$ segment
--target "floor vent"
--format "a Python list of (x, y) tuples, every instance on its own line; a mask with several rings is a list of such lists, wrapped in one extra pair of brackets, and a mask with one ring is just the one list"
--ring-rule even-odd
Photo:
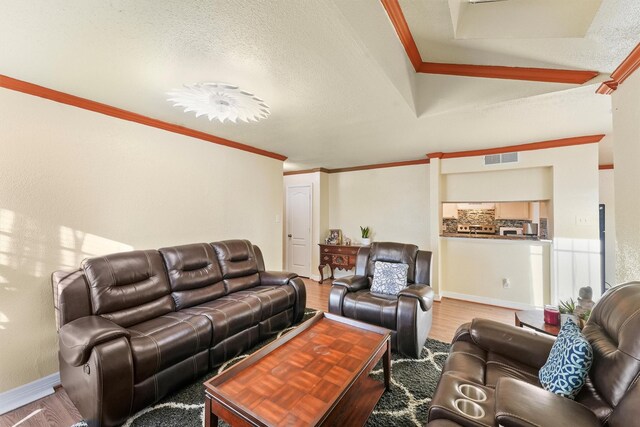
[(512, 152), (510, 153), (500, 154), (486, 155), (484, 158), (484, 165), (494, 165), (504, 163), (513, 163), (518, 162), (518, 152)]

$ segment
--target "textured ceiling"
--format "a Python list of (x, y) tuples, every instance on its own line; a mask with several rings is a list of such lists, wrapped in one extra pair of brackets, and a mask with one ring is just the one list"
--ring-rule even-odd
[[(0, 0), (0, 73), (9, 76), (286, 155), (286, 169), (321, 167), (332, 168), (422, 158), (429, 152), (484, 148), (611, 131), (610, 97), (593, 93), (604, 75), (583, 86), (419, 74), (415, 74), (380, 2), (372, 0), (245, 1), (87, 0), (16, 1)], [(611, 72), (638, 41), (638, 7), (630, 0), (604, 0), (585, 39), (563, 39), (569, 44), (556, 52), (537, 40), (451, 40), (451, 16), (441, 23), (444, 11), (428, 12), (421, 28), (429, 31), (420, 35), (420, 49), (427, 49), (426, 60), (499, 65), (559, 65)], [(183, 113), (166, 102), (166, 92), (181, 85), (201, 81), (230, 82), (263, 98), (271, 106), (272, 116), (257, 123), (223, 124)], [(448, 0), (422, 0), (414, 3), (421, 14), (432, 7), (447, 8)], [(627, 6), (627, 13), (611, 13), (618, 5)], [(414, 12), (401, 1), (409, 20)]]

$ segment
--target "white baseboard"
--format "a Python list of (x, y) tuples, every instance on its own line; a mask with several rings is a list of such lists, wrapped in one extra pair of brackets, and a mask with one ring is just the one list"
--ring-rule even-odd
[(320, 276), (318, 275), (310, 275), (309, 278), (314, 281), (316, 281), (316, 282), (320, 280)]
[(443, 297), (462, 300), (484, 304), (497, 306), (514, 309), (523, 310), (530, 310), (540, 308), (533, 305), (486, 297), (480, 296), (471, 295), (446, 291), (442, 291), (441, 296)]
[(434, 294), (434, 301), (439, 301), (437, 302), (441, 301), (442, 296), (439, 294)]
[(0, 394), (0, 415), (8, 412), (32, 402), (54, 393), (54, 386), (60, 385), (60, 374), (57, 372), (29, 383), (4, 392)]

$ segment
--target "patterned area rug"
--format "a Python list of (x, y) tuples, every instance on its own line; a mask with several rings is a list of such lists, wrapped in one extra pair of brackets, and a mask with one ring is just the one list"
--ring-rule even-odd
[[(427, 420), (427, 410), (439, 379), (442, 367), (449, 351), (450, 345), (436, 340), (428, 339), (419, 359), (408, 359), (392, 353), (392, 390), (384, 393), (366, 425), (371, 427), (384, 426), (423, 426)], [(203, 403), (204, 389), (202, 383), (243, 359), (258, 349), (285, 333), (295, 328), (300, 324), (280, 332), (277, 336), (258, 345), (246, 353), (235, 358), (188, 386), (166, 397), (156, 404), (141, 411), (125, 421), (124, 427), (161, 426), (186, 426), (201, 427), (203, 423)], [(370, 374), (377, 380), (383, 381), (383, 371), (380, 363)], [(315, 314), (315, 310), (307, 310), (303, 321), (307, 320)], [(87, 426), (83, 421), (71, 427)], [(220, 422), (219, 426), (227, 426), (227, 423)]]

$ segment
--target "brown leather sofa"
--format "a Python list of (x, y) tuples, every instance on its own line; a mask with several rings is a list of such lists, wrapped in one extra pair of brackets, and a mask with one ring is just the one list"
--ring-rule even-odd
[(74, 404), (90, 425), (109, 426), (121, 424), (129, 416), (158, 400), (181, 385), (186, 384), (280, 330), (302, 319), (306, 302), (305, 284), (295, 274), (265, 271), (262, 255), (259, 249), (246, 240), (230, 240), (208, 244), (204, 243), (171, 247), (158, 250), (142, 250), (114, 254), (85, 260), (80, 270), (72, 272), (55, 271), (52, 277), (59, 334), (59, 360), (62, 385)]
[[(430, 286), (431, 280), (431, 252), (418, 250), (416, 245), (386, 242), (375, 242), (369, 247), (360, 248), (357, 255), (355, 275), (334, 280), (329, 299), (329, 312), (386, 328), (392, 330), (391, 337), (392, 349), (409, 357), (418, 358), (431, 328), (432, 316), (433, 291)], [(370, 292), (370, 288), (376, 261), (400, 263), (408, 264), (408, 286), (396, 296), (383, 295)]]
[[(574, 401), (541, 389), (537, 373), (547, 359), (555, 338), (516, 327), (482, 319), (475, 319), (472, 323), (461, 326), (457, 332), (429, 410), (429, 426), (502, 426), (506, 427), (539, 426), (598, 426), (623, 427), (640, 426), (640, 282), (631, 282), (616, 287), (606, 293), (594, 308), (583, 332), (593, 348), (594, 361), (586, 383)], [(457, 408), (475, 415), (476, 419), (466, 415)], [(484, 400), (477, 393), (478, 388), (486, 396)], [(471, 404), (465, 394), (476, 398)]]

